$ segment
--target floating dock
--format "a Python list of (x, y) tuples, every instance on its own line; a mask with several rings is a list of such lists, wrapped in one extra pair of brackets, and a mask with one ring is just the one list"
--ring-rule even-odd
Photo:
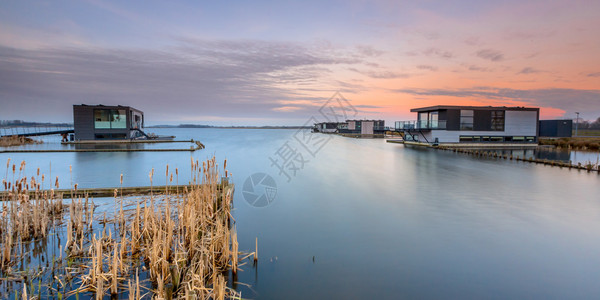
[(539, 145), (538, 143), (532, 144), (510, 143), (450, 143), (436, 144), (423, 142), (413, 141), (409, 141), (397, 139), (389, 139), (385, 142), (392, 143), (397, 143), (401, 144), (417, 146), (435, 148), (441, 148), (464, 149), (487, 149), (508, 150), (531, 149), (536, 149)]
[[(176, 194), (181, 194), (186, 191), (190, 191), (193, 185), (170, 185), (166, 186), (149, 186), (127, 187), (94, 188), (70, 189), (53, 189), (55, 195), (61, 194), (67, 199), (73, 196), (85, 196), (98, 198), (103, 197), (115, 197), (115, 190), (118, 197), (124, 196), (137, 196), (155, 194), (153, 195)], [(234, 189), (234, 183), (226, 183), (218, 186), (226, 191)], [(3, 201), (12, 194), (12, 192), (4, 191), (0, 191), (0, 201)], [(28, 192), (32, 197), (37, 193), (49, 193), (53, 190), (32, 190)]]
[(62, 145), (93, 145), (97, 144), (101, 145), (112, 144), (141, 144), (164, 143), (194, 143), (198, 142), (193, 139), (187, 140), (179, 140), (157, 139), (135, 139), (133, 140), (93, 140), (73, 141), (61, 142)]
[(89, 141), (66, 142), (60, 143), (64, 145), (84, 145), (88, 146), (99, 145), (103, 146), (112, 144), (121, 146), (125, 145), (134, 144), (157, 143), (191, 143), (190, 148), (170, 148), (148, 149), (132, 149), (122, 148), (100, 149), (93, 148), (89, 149), (10, 149), (8, 146), (0, 150), (0, 153), (50, 153), (73, 152), (187, 152), (192, 152), (206, 148), (201, 142), (192, 140), (180, 140), (176, 141), (160, 140), (137, 140), (115, 141), (116, 140), (108, 141), (95, 141), (97, 140)]

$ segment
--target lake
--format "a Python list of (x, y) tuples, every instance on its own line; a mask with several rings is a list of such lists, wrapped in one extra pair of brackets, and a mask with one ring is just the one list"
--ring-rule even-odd
[[(515, 161), (473, 157), (450, 152), (387, 143), (382, 139), (357, 139), (289, 130), (233, 129), (149, 129), (150, 132), (201, 141), (207, 148), (196, 152), (32, 153), (1, 153), (1, 165), (9, 158), (14, 162), (27, 161), (27, 173), (33, 176), (38, 166), (46, 175), (59, 176), (62, 188), (76, 182), (80, 188), (120, 186), (120, 174), (124, 175), (124, 186), (150, 185), (148, 173), (155, 168), (154, 184), (166, 184), (165, 168), (179, 168), (179, 184), (190, 180), (190, 159), (204, 160), (215, 155), (220, 163), (225, 159), (235, 182), (234, 213), (241, 250), (253, 251), (258, 237), (259, 261), (257, 267), (248, 262), (239, 273), (237, 288), (245, 299), (306, 299), (493, 298), (593, 298), (600, 293), (597, 280), (600, 276), (600, 178), (598, 174)], [(260, 185), (251, 191), (246, 180), (255, 173), (272, 178), (273, 182), (262, 182), (271, 188), (266, 194)], [(266, 195), (270, 203), (254, 202), (253, 194)], [(574, 154), (594, 161), (597, 154), (568, 153), (570, 160)], [(40, 147), (53, 147), (50, 138), (48, 144)]]

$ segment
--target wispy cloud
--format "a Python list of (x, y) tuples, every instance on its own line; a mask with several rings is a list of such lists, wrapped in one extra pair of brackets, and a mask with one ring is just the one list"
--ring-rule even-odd
[(491, 49), (483, 49), (478, 51), (477, 50), (476, 56), (480, 57), (481, 58), (495, 62), (501, 61), (504, 59), (504, 55), (499, 51)]
[(505, 33), (504, 38), (508, 40), (527, 40), (529, 41), (543, 38), (547, 38), (555, 35), (557, 31), (549, 29), (543, 30), (510, 30)]
[(348, 70), (359, 73), (366, 76), (377, 79), (385, 79), (404, 78), (408, 78), (411, 76), (410, 74), (394, 72), (393, 71), (381, 70), (360, 70), (356, 68), (349, 68)]
[(543, 71), (536, 69), (532, 67), (525, 67), (520, 71), (516, 74), (530, 74), (539, 73), (543, 72)]
[[(315, 108), (310, 104), (286, 104), (287, 101), (309, 98), (311, 93), (302, 92), (301, 87), (318, 87), (322, 81), (330, 75), (328, 67), (343, 64), (358, 64), (362, 62), (360, 52), (324, 53), (310, 46), (294, 43), (257, 41), (253, 40), (239, 41), (193, 40), (188, 39), (169, 49), (153, 50), (93, 48), (77, 48), (21, 50), (0, 46), (0, 98), (5, 100), (0, 118), (13, 118), (6, 113), (21, 111), (36, 112), (38, 118), (66, 117), (70, 115), (70, 104), (90, 103), (121, 104), (138, 107), (148, 114), (159, 115), (163, 119), (189, 118), (194, 115), (210, 115), (218, 117), (255, 117), (270, 118), (292, 113), (299, 118)], [(370, 76), (395, 77), (394, 73), (374, 72)]]
[(596, 72), (592, 73), (589, 73), (585, 76), (590, 77), (600, 77), (600, 72)]
[(476, 46), (481, 44), (481, 40), (480, 38), (475, 36), (471, 36), (464, 40), (465, 44), (472, 46)]
[(441, 58), (448, 59), (452, 58), (455, 55), (451, 52), (446, 50), (444, 50), (437, 48), (429, 48), (422, 52), (426, 55), (429, 56), (436, 56)]
[(376, 57), (381, 55), (385, 53), (384, 51), (377, 49), (374, 47), (366, 45), (357, 45), (356, 48), (358, 53), (364, 56), (371, 57)]
[(487, 87), (475, 87), (477, 88), (459, 89), (398, 89), (393, 92), (409, 94), (415, 96), (430, 96), (432, 97), (441, 96), (476, 99), (483, 104), (488, 103), (491, 105), (527, 105), (557, 108), (567, 112), (574, 111), (585, 111), (589, 114), (595, 116), (600, 116), (600, 90), (589, 90), (567, 89), (554, 88), (546, 89), (533, 89), (527, 90)]
[(488, 71), (491, 71), (487, 68), (475, 65), (470, 65), (469, 67), (468, 65), (468, 70), (471, 71), (490, 72)]
[(437, 67), (430, 65), (418, 65), (417, 68), (423, 70), (437, 71), (438, 69)]
[(355, 108), (359, 108), (372, 109), (376, 109), (383, 108), (382, 106), (372, 105), (354, 105)]

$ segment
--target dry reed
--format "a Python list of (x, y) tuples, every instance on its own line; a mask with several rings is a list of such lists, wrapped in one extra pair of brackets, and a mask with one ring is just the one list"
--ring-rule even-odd
[(27, 144), (39, 144), (43, 142), (41, 141), (40, 141), (25, 137), (21, 136), (11, 136), (7, 137), (0, 137), (0, 147), (6, 147), (19, 146)]
[[(44, 277), (48, 282), (47, 296), (58, 295), (67, 297), (83, 293), (100, 300), (107, 292), (114, 297), (125, 296), (135, 300), (145, 296), (160, 299), (212, 299), (241, 298), (241, 294), (227, 286), (224, 274), (230, 270), (235, 274), (241, 265), (237, 235), (231, 213), (232, 207), (232, 188), (222, 181), (216, 159), (212, 158), (202, 163), (192, 161), (192, 182), (181, 196), (168, 194), (161, 198), (151, 197), (135, 200), (134, 208), (126, 210), (123, 203), (125, 199), (115, 191), (115, 211), (112, 217), (104, 217), (100, 223), (102, 228), (93, 226), (101, 218), (95, 219), (95, 203), (84, 195), (77, 196), (77, 186), (73, 186), (71, 204), (63, 206), (62, 195), (55, 195), (54, 190), (42, 191), (43, 182), (38, 182), (40, 174), (30, 180), (23, 176), (24, 161), (17, 172), (17, 165), (12, 165), (13, 180), (3, 180), (7, 196), (3, 196), (2, 211), (0, 218), (0, 276), (18, 278), (18, 273), (12, 267), (16, 264), (23, 264), (23, 244), (36, 239), (47, 238), (49, 231), (68, 209), (68, 220), (64, 224), (56, 223), (66, 229), (66, 241), (62, 242), (58, 239), (59, 258), (52, 257), (52, 267), (45, 270), (53, 275)], [(139, 272), (145, 273), (148, 279), (140, 283)], [(6, 179), (11, 169), (10, 160), (7, 164)], [(148, 174), (152, 185), (154, 169)], [(41, 283), (37, 295), (43, 297)], [(52, 184), (58, 189), (58, 178)], [(172, 182), (167, 166), (167, 178)], [(28, 192), (33, 186), (35, 193)]]

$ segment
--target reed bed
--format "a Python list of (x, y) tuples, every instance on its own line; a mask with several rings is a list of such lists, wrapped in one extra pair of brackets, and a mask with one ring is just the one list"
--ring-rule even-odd
[(8, 137), (0, 137), (0, 147), (4, 147), (19, 146), (27, 144), (39, 144), (43, 142), (26, 137), (18, 136), (10, 136)]
[[(104, 297), (138, 299), (241, 299), (241, 294), (228, 286), (230, 271), (233, 278), (245, 260), (257, 253), (240, 253), (232, 210), (232, 188), (229, 184), (225, 161), (222, 169), (225, 175), (222, 179), (215, 157), (201, 163), (191, 160), (192, 182), (180, 193), (168, 193), (164, 195), (139, 198), (123, 198), (116, 189), (114, 195), (114, 209), (111, 215), (96, 212), (98, 206), (88, 197), (78, 194), (77, 185), (72, 186), (70, 203), (63, 199), (64, 195), (42, 190), (46, 176), (38, 174), (28, 179), (24, 174), (25, 162), (18, 167), (7, 162), (7, 170), (3, 184), (8, 196), (3, 196), (0, 224), (0, 298), (47, 299), (76, 299), (80, 297), (100, 299)], [(168, 166), (166, 170), (168, 184), (174, 180)], [(154, 170), (148, 174), (152, 185)], [(58, 177), (52, 185), (59, 189)], [(175, 169), (176, 179), (178, 180), (179, 170)]]
[(560, 149), (576, 149), (594, 151), (600, 151), (600, 137), (566, 137), (564, 138), (540, 138), (539, 142), (541, 146), (542, 145), (548, 145), (555, 146)]

